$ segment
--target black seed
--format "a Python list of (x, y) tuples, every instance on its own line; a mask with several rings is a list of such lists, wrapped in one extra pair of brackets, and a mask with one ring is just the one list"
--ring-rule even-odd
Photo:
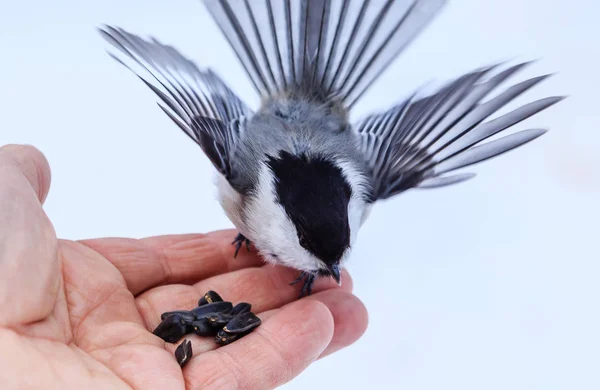
[(169, 343), (174, 343), (181, 339), (185, 335), (187, 331), (186, 325), (181, 317), (177, 315), (169, 316), (158, 325), (152, 333)]
[(193, 353), (191, 343), (188, 339), (184, 339), (184, 341), (179, 345), (175, 351), (175, 356), (180, 366), (183, 367), (190, 360), (193, 355)]
[(217, 329), (216, 329), (209, 324), (208, 320), (204, 319), (201, 319), (196, 321), (192, 322), (191, 327), (193, 332), (198, 335), (201, 336), (213, 336), (217, 333)]
[(231, 333), (227, 332), (224, 330), (219, 331), (215, 337), (215, 342), (219, 345), (223, 346), (231, 343), (242, 338), (251, 333), (254, 329), (253, 327), (252, 329), (239, 333)]
[(232, 309), (231, 314), (234, 316), (238, 314), (246, 313), (251, 311), (251, 304), (243, 302), (238, 304)]
[(198, 306), (201, 306), (217, 302), (221, 302), (224, 300), (217, 293), (211, 290), (204, 294), (204, 295), (198, 302)]
[(219, 313), (221, 312), (226, 313), (230, 313), (233, 308), (232, 302), (216, 302), (214, 303), (208, 304), (194, 308), (191, 311), (194, 315), (196, 319), (203, 319), (207, 314), (214, 313)]
[(231, 343), (237, 339), (239, 338), (240, 334), (230, 333), (229, 333), (222, 330), (217, 333), (217, 334), (215, 338), (215, 341), (218, 345), (223, 346)]
[(213, 313), (206, 315), (205, 318), (212, 327), (220, 329), (224, 327), (233, 317), (233, 315), (232, 314), (224, 313)]
[(253, 329), (257, 327), (261, 324), (261, 319), (251, 312), (246, 312), (237, 315), (230, 321), (227, 324), (223, 329), (224, 332), (231, 333), (243, 333)]
[(192, 312), (183, 310), (178, 310), (176, 311), (172, 311), (161, 314), (161, 320), (163, 320), (172, 315), (177, 315), (181, 317), (185, 322), (190, 322), (196, 319), (195, 315)]

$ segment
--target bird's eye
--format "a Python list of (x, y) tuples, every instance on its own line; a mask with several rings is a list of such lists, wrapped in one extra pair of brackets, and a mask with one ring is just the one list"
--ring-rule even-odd
[(308, 243), (304, 235), (300, 233), (298, 234), (299, 242), (299, 243), (302, 247), (307, 248), (308, 244)]

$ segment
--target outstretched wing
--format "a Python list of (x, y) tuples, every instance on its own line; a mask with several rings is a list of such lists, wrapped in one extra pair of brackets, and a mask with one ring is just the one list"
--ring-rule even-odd
[(484, 122), (494, 113), (527, 90), (545, 79), (547, 75), (533, 78), (512, 86), (490, 100), (483, 102), (484, 98), (500, 84), (527, 64), (523, 63), (511, 67), (485, 80), (483, 79), (495, 66), (474, 71), (464, 75), (449, 83), (434, 94), (417, 100), (413, 97), (383, 113), (372, 115), (363, 119), (355, 127), (366, 162), (371, 171), (373, 182), (373, 201), (385, 199), (411, 188), (434, 188), (455, 184), (472, 178), (474, 174), (468, 173), (445, 175), (456, 170), (486, 160), (522, 145), (542, 135), (546, 131), (541, 129), (524, 130), (489, 142), (477, 145), (482, 141), (499, 133), (558, 102), (563, 97), (549, 97), (527, 104), (497, 118)]
[(199, 145), (220, 173), (224, 175), (230, 182), (234, 182), (235, 175), (230, 162), (230, 157), (244, 129), (245, 119), (254, 114), (211, 69), (201, 70), (192, 62), (171, 46), (163, 44), (154, 39), (147, 40), (118, 28), (107, 26), (99, 32), (113, 46), (119, 50), (121, 57), (110, 53), (112, 57), (139, 77), (161, 100), (160, 107), (191, 139)]

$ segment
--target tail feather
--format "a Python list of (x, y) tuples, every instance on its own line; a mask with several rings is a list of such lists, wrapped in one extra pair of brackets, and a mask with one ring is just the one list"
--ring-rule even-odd
[(204, 0), (205, 5), (224, 34), (258, 92), (264, 98), (293, 91), (328, 99), (339, 99), (349, 109), (399, 54), (406, 48), (436, 15), (445, 4), (446, 0), (415, 0), (409, 1), (387, 0), (266, 0), (262, 1), (236, 0)]

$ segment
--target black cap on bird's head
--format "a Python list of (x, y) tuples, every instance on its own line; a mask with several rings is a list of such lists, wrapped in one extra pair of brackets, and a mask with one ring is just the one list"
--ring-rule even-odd
[(281, 150), (276, 158), (269, 156), (267, 163), (274, 175), (276, 197), (295, 226), (298, 236), (298, 243), (306, 250), (325, 264), (327, 270), (320, 271), (331, 276), (340, 284), (341, 280), (340, 262), (345, 252), (350, 246), (350, 228), (348, 218), (348, 207), (352, 194), (352, 188), (345, 178), (341, 169), (330, 159), (323, 157), (317, 157), (302, 155), (298, 156)]

